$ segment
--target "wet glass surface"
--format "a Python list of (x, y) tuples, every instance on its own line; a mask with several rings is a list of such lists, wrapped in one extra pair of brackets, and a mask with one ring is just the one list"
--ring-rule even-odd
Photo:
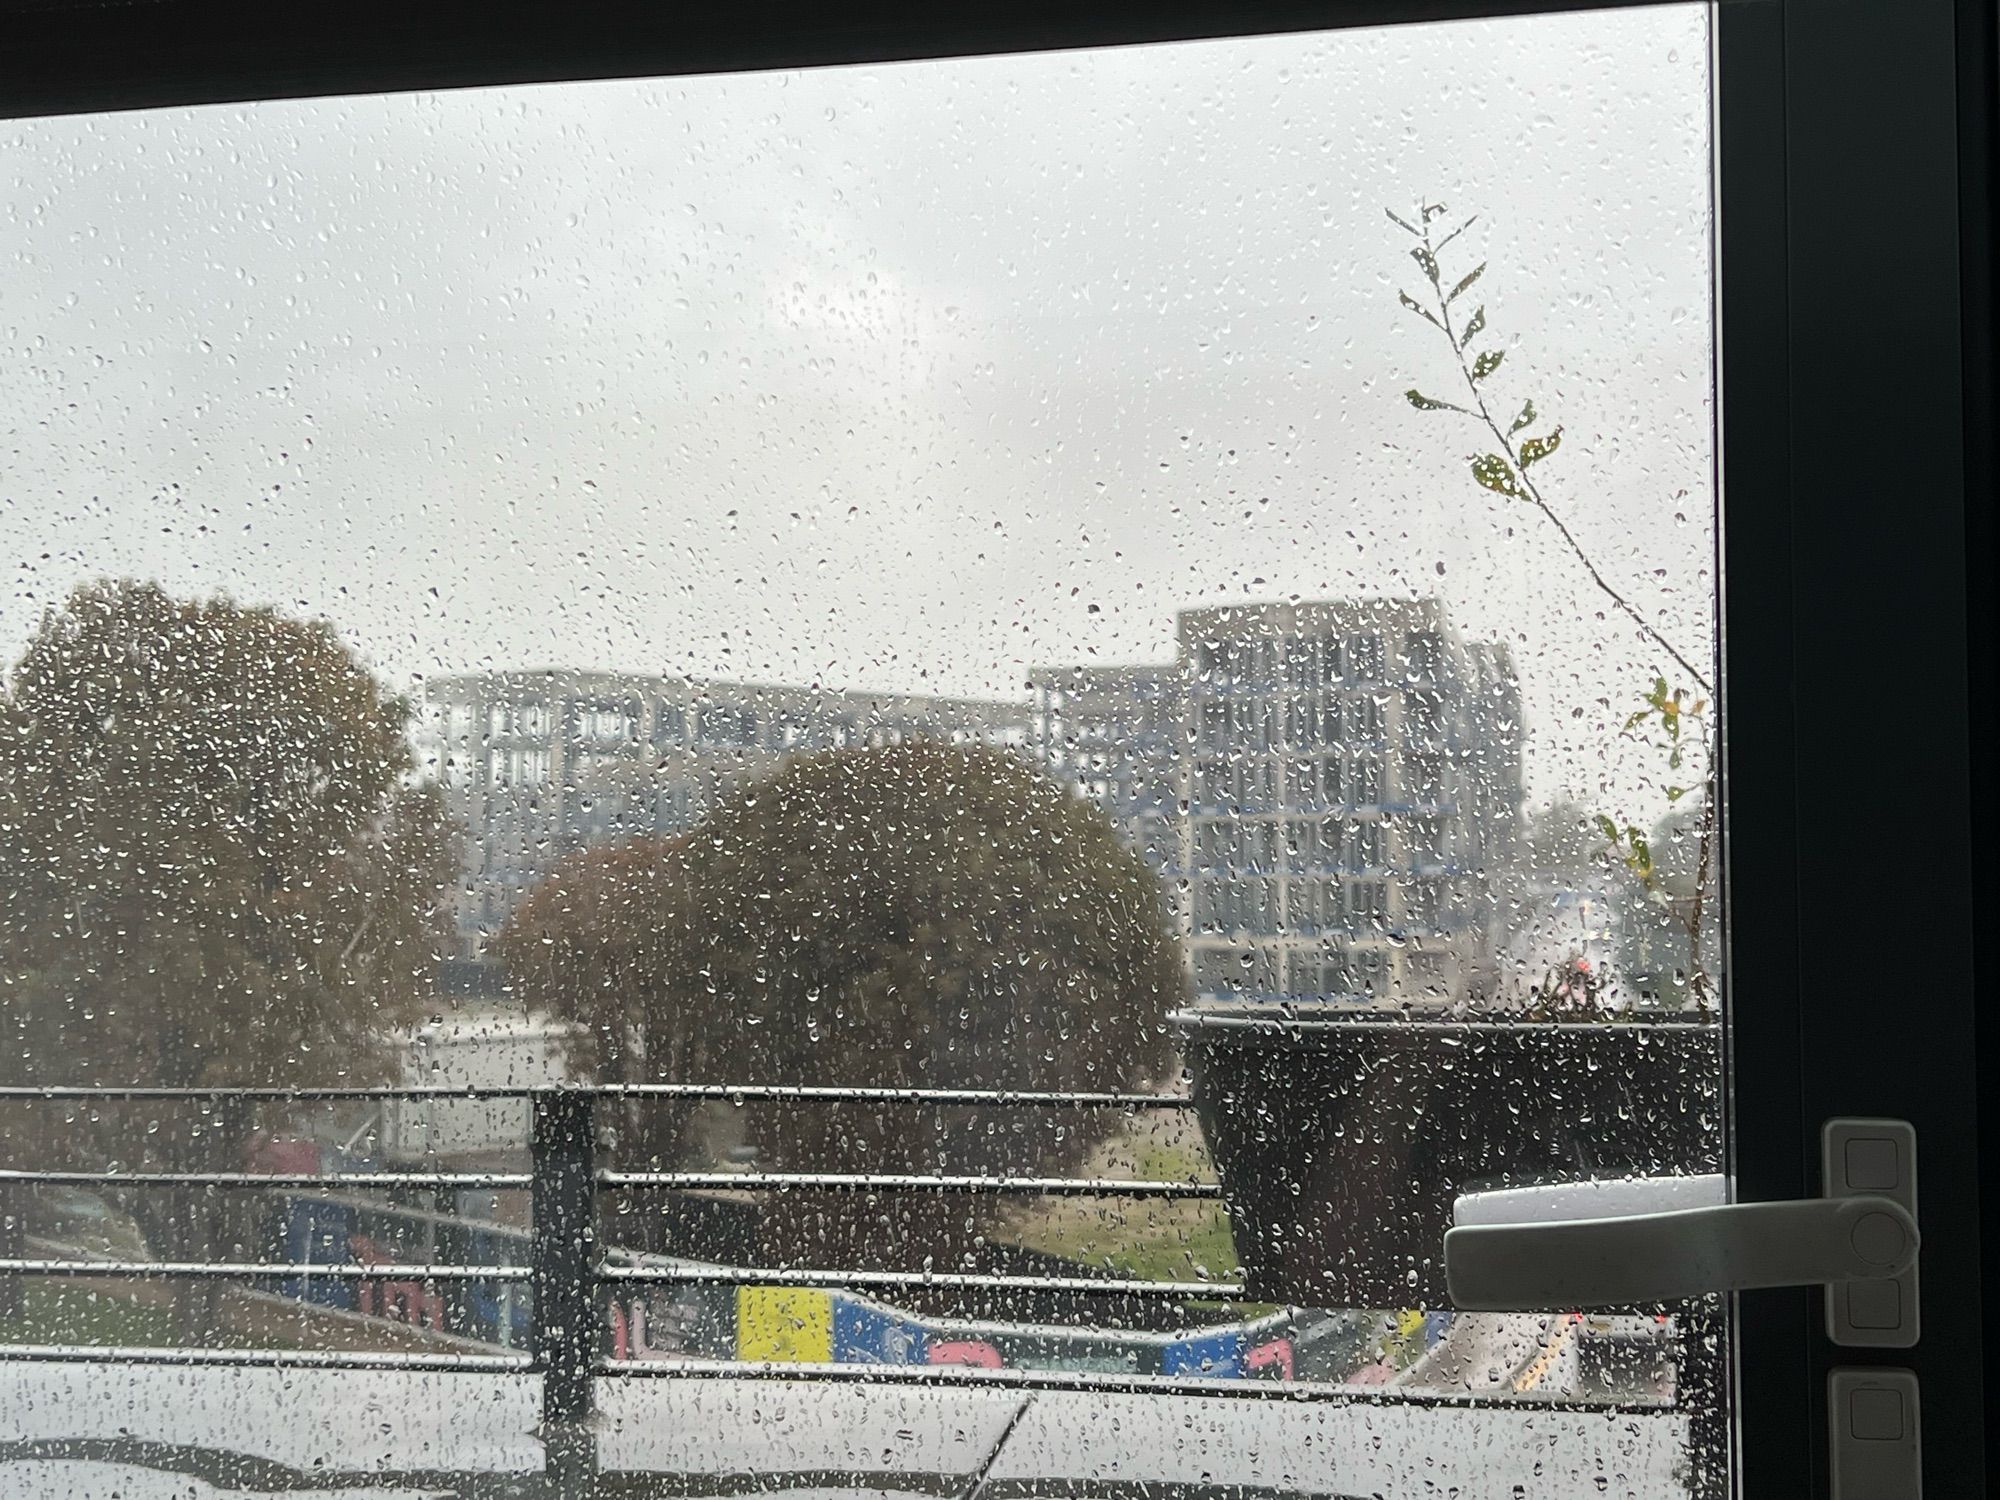
[(1713, 1494), (1724, 1470), (1720, 1316), (1713, 1307), (1453, 1314), (1440, 1249), (1459, 1194), (1567, 1181), (1714, 1172), (1722, 1159), (1708, 16), (1695, 7), (794, 73), (301, 102), (13, 123), (0, 198), (5, 696), (0, 705), (0, 1345), (0, 1469), (14, 1493), (275, 1491), (366, 1472), (401, 1494), (601, 1471), (698, 1484), (1169, 1485), (1345, 1495)]

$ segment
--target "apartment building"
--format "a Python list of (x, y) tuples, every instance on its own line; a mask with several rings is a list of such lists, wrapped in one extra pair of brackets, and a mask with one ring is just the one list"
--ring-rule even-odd
[(1333, 600), (1192, 610), (1180, 615), (1173, 664), (1042, 668), (1036, 674), (1035, 747), (1042, 764), (1096, 802), (1164, 877), (1199, 993), (1208, 997), (1462, 999), (1488, 988), (1504, 940), (1488, 877), (1515, 859), (1523, 800), (1521, 697), (1507, 647), (1460, 637), (1439, 601)]
[(1107, 814), (1127, 843), (1142, 853), (1157, 873), (1165, 876), (1179, 871), (1179, 806), (1184, 793), (1185, 686), (1179, 669), (1171, 665), (1038, 667), (1030, 676), (1035, 695), (1032, 734), (1038, 760), (1051, 773), (1091, 799)]
[(1204, 996), (1456, 1001), (1490, 989), (1499, 934), (1487, 873), (1513, 852), (1521, 808), (1521, 713), (1510, 657), (1503, 645), (1463, 641), (1438, 600), (1342, 600), (1200, 609), (1179, 617), (1177, 665), (1186, 684), (1189, 790), (1179, 849), (1189, 892), (1188, 944), (1195, 989)]

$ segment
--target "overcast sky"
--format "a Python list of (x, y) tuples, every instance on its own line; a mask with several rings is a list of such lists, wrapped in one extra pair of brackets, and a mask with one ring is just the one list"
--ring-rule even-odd
[(1712, 649), (1714, 569), (1708, 46), (1702, 9), (1684, 8), (888, 67), (214, 108), (0, 125), (0, 544), (11, 572), (0, 637), (10, 661), (44, 606), (86, 577), (126, 573), (328, 616), (399, 687), (435, 671), (556, 664), (1012, 696), (1042, 662), (1167, 658), (1177, 608), (1223, 600), (1440, 593), (1465, 632), (1511, 641), (1528, 691), (1531, 790), (1637, 796), (1644, 763), (1605, 744), (1658, 661), (1604, 606), (1545, 521), (1470, 483), (1466, 460), (1489, 446), (1449, 415), (1418, 415), (1400, 391), (1462, 389), (1441, 339), (1396, 302), (1421, 281), (1384, 209), (1434, 201), (1481, 219), (1447, 254), (1447, 275), (1490, 261), (1474, 293), (1507, 360), (1490, 385), (1510, 413), (1527, 397), (1564, 430), (1561, 453), (1536, 473), (1601, 567), (1691, 656)]

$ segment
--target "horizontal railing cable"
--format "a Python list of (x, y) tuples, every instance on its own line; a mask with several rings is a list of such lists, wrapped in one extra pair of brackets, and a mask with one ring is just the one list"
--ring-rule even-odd
[(1028, 1291), (1129, 1298), (1237, 1300), (1243, 1297), (1247, 1288), (1235, 1282), (1159, 1281), (1125, 1278), (1064, 1277), (976, 1273), (817, 1269), (748, 1268), (692, 1265), (668, 1267), (603, 1267), (597, 1273), (598, 1281), (647, 1285), (660, 1284), (898, 1290)]
[(404, 1100), (430, 1102), (535, 1099), (547, 1097), (654, 1098), (740, 1102), (897, 1103), (938, 1106), (986, 1106), (1192, 1110), (1193, 1100), (1181, 1094), (869, 1086), (657, 1083), (637, 1084), (488, 1086), (351, 1086), (347, 1087), (239, 1086), (156, 1086), (0, 1085), (0, 1102), (189, 1101), (224, 1099), (293, 1102), (332, 1102), (366, 1100)]
[(596, 1176), (601, 1186), (685, 1189), (730, 1189), (746, 1191), (797, 1190), (871, 1192), (924, 1192), (1181, 1199), (1219, 1199), (1222, 1195), (1219, 1183), (1142, 1179), (1108, 1179), (916, 1174), (601, 1170)]
[(530, 1280), (530, 1268), (523, 1266), (402, 1263), (192, 1262), (36, 1259), (0, 1259), (0, 1275), (134, 1279), (226, 1279), (259, 1280), (281, 1279), (388, 1280), (435, 1282), (484, 1280), (523, 1282)]
[(873, 1364), (823, 1365), (677, 1358), (669, 1360), (600, 1360), (595, 1368), (602, 1375), (625, 1377), (762, 1380), (869, 1385), (902, 1385), (1242, 1398), (1284, 1402), (1338, 1402), (1399, 1407), (1571, 1411), (1599, 1414), (1650, 1414), (1672, 1409), (1671, 1401), (1478, 1392), (1446, 1393), (1376, 1385), (1354, 1385), (1308, 1380), (1289, 1381), (1092, 1371)]
[(0, 1362), (108, 1363), (162, 1365), (221, 1365), (260, 1368), (288, 1368), (520, 1373), (533, 1373), (533, 1360), (526, 1354), (462, 1354), (319, 1350), (297, 1350), (124, 1346), (0, 1344)]
[(520, 1189), (532, 1185), (531, 1172), (421, 1172), (409, 1171), (298, 1173), (163, 1171), (104, 1171), (0, 1169), (0, 1186), (10, 1182), (71, 1186), (212, 1186), (216, 1187), (451, 1188)]

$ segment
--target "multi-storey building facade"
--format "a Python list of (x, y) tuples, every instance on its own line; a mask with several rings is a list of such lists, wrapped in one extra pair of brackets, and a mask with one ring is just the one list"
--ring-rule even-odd
[(1318, 601), (1209, 609), (1182, 613), (1173, 665), (1042, 669), (1037, 675), (1036, 745), (1044, 764), (1097, 803), (1164, 877), (1179, 919), (1197, 992), (1208, 997), (1463, 999), (1488, 989), (1502, 944), (1488, 876), (1514, 859), (1522, 802), (1521, 699), (1506, 646), (1461, 640), (1438, 601)]
[(1180, 804), (1184, 796), (1185, 691), (1182, 676), (1174, 665), (1044, 667), (1034, 671), (1033, 742), (1046, 769), (1095, 802), (1110, 818), (1128, 844), (1142, 853), (1162, 876), (1179, 871)]
[(433, 678), (425, 685), (415, 741), (420, 772), (437, 777), (470, 838), (456, 915), (461, 948), (470, 955), (501, 925), (522, 896), (563, 856), (583, 847), (687, 829), (740, 779), (772, 771), (792, 752), (848, 746), (891, 744), (918, 737), (1019, 747), (1029, 740), (1026, 704), (912, 695), (845, 693), (717, 681), (553, 670), (482, 673)]
[(829, 692), (803, 688), (567, 671), (479, 673), (428, 682), (416, 748), (471, 835), (457, 915), (462, 951), (472, 955), (556, 860), (584, 846), (687, 829), (743, 777), (769, 773), (794, 751), (929, 738), (1020, 747), (1098, 804), (1161, 876), (1202, 996), (1461, 1000), (1488, 989), (1502, 944), (1488, 876), (1514, 860), (1522, 803), (1521, 700), (1506, 646), (1460, 639), (1438, 601), (1349, 600), (1223, 607), (1183, 612), (1172, 664), (1050, 667), (1033, 673), (1033, 703)]
[(1487, 874), (1517, 838), (1521, 796), (1519, 695), (1504, 646), (1463, 642), (1436, 601), (1357, 600), (1214, 608), (1180, 616), (1178, 664), (1187, 686), (1190, 777), (1180, 849), (1190, 894), (1188, 941), (1195, 989), (1205, 996), (1462, 1000), (1490, 989), (1497, 934)]

